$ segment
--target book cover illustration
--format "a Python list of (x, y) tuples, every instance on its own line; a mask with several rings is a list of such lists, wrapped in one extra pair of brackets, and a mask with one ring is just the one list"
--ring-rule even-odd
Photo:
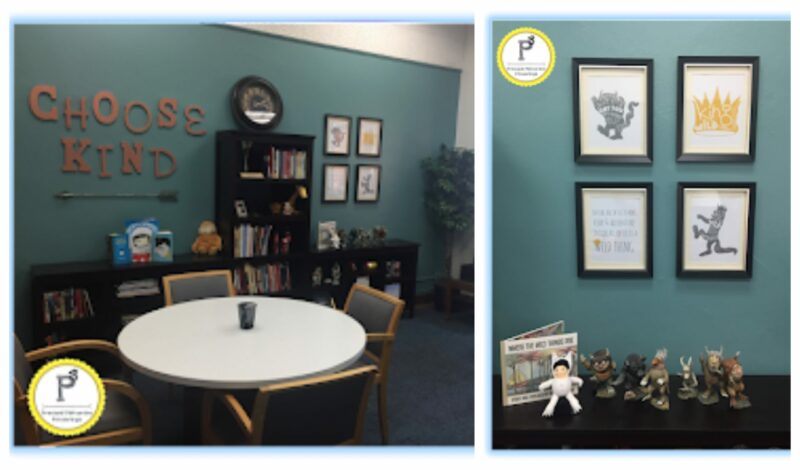
[[(577, 333), (564, 333), (564, 322), (560, 321), (549, 325), (526, 332), (500, 342), (501, 376), (503, 405), (507, 406), (549, 399), (552, 393), (549, 389), (544, 391), (539, 391), (539, 385), (551, 377), (552, 356), (559, 356), (572, 355), (573, 363), (577, 364), (578, 351), (577, 353), (578, 339)], [(569, 374), (577, 376), (578, 368), (574, 366)]]

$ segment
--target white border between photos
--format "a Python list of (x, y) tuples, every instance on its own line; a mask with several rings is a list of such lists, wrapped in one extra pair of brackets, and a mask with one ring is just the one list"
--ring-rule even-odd
[[(133, 4), (75, 0), (68, 2), (49, 0), (30, 2), (15, 0), (5, 5), (0, 34), (4, 39), (2, 85), (13, 100), (10, 39), (12, 14), (15, 21), (58, 23), (72, 21), (146, 23), (185, 23), (235, 21), (326, 21), (457, 22), (475, 16), (475, 96), (476, 202), (475, 263), (481, 268), (476, 272), (475, 425), (475, 451), (437, 447), (411, 448), (360, 448), (325, 451), (279, 450), (274, 452), (239, 450), (229, 452), (170, 449), (101, 449), (9, 454), (10, 413), (0, 413), (1, 467), (22, 470), (66, 466), (77, 468), (140, 469), (150, 464), (179, 465), (196, 469), (216, 469), (219, 465), (293, 467), (323, 466), (334, 469), (349, 469), (366, 464), (377, 464), (386, 469), (446, 467), (462, 470), (517, 465), (551, 468), (569, 468), (571, 464), (596, 465), (599, 457), (603, 465), (655, 469), (674, 468), (677, 464), (697, 462), (727, 469), (750, 468), (764, 461), (772, 468), (797, 468), (800, 458), (785, 452), (561, 452), (529, 451), (509, 452), (491, 451), (491, 354), (493, 350), (491, 312), (491, 78), (495, 60), (490, 28), (492, 20), (515, 20), (576, 19), (594, 20), (632, 18), (710, 19), (724, 13), (728, 19), (786, 18), (786, 12), (798, 13), (800, 7), (790, 0), (761, 0), (749, 3), (714, 2), (707, 0), (676, 0), (664, 2), (573, 0), (569, 2), (520, 2), (516, 0), (463, 0), (384, 2), (306, 0), (256, 3), (245, 0), (229, 0), (206, 6), (193, 1), (187, 15), (187, 4), (165, 0), (141, 0)], [(10, 125), (2, 125), (0, 168), (0, 219), (9, 227), (13, 217), (13, 143), (10, 129), (13, 122), (13, 102), (0, 99), (0, 113)], [(12, 228), (0, 230), (0, 245), (9, 256), (0, 256), (0, 299), (5, 302), (3, 330), (9, 332), (13, 309), (11, 268), (13, 261)], [(793, 348), (792, 390), (800, 390), (798, 347)], [(792, 253), (793, 292), (800, 292), (797, 249)], [(0, 394), (6, 412), (11, 401), (11, 387), (7, 382)], [(10, 360), (0, 361), (5, 377), (11, 377)], [(800, 206), (800, 191), (792, 189), (794, 211)], [(800, 135), (797, 112), (793, 112), (793, 135)], [(796, 403), (792, 412), (793, 428), (797, 425), (800, 412)], [(793, 338), (799, 338), (800, 320), (792, 322)], [(800, 37), (797, 25), (791, 27), (794, 46)], [(792, 110), (800, 109), (800, 99), (795, 89)], [(792, 232), (800, 235), (800, 223), (793, 217)], [(800, 439), (795, 428), (791, 444), (796, 450)], [(5, 334), (3, 346), (11, 352), (10, 334)], [(798, 167), (792, 167), (793, 181), (799, 181)], [(798, 77), (797, 59), (792, 67), (793, 77)], [(795, 146), (792, 151), (794, 161), (798, 153)], [(792, 314), (798, 309), (793, 301)]]

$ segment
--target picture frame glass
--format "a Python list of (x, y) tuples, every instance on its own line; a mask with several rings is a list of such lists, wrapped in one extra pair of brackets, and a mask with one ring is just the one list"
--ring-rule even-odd
[(380, 166), (371, 166), (363, 165), (358, 167), (356, 196), (356, 200), (361, 201), (377, 201), (379, 196), (380, 176)]
[(349, 151), (350, 131), (351, 119), (338, 116), (326, 116), (325, 153), (336, 155), (347, 155)]
[(745, 271), (747, 259), (750, 192), (750, 188), (683, 188), (683, 240), (682, 255), (683, 269), (693, 271)]
[(347, 166), (339, 165), (326, 165), (324, 169), (325, 173), (324, 178), (324, 201), (339, 202), (347, 200), (347, 190), (348, 168)]
[(682, 154), (749, 154), (749, 147), (751, 127), (750, 121), (752, 101), (753, 64), (713, 64), (685, 63), (683, 71), (683, 99), (682, 134), (683, 145)]
[(359, 146), (358, 151), (359, 155), (376, 156), (380, 156), (382, 133), (382, 121), (373, 119), (360, 119), (359, 124)]
[(647, 214), (648, 188), (581, 188), (583, 229), (582, 238), (584, 258), (584, 271), (634, 271), (647, 270), (648, 252)]
[(644, 65), (617, 66), (584, 64), (579, 66), (579, 105), (581, 154), (586, 155), (642, 156), (648, 154), (648, 67)]

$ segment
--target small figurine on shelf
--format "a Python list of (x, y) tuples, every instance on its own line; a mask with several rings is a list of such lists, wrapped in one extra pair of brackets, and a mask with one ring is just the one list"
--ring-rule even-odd
[(724, 371), (726, 379), (722, 390), (727, 392), (729, 399), (729, 406), (737, 410), (747, 408), (751, 406), (749, 397), (743, 393), (745, 386), (743, 382), (743, 369), (739, 361), (739, 351), (732, 357), (722, 361), (722, 367)]
[(217, 231), (216, 225), (211, 221), (207, 220), (200, 223), (198, 230), (198, 235), (192, 245), (191, 249), (193, 253), (201, 255), (216, 255), (222, 248), (222, 240)]
[(286, 231), (281, 239), (281, 245), (280, 250), (281, 254), (288, 254), (289, 252), (290, 247), (292, 238), (291, 232)]
[(323, 271), (321, 266), (316, 266), (318, 267), (315, 267), (312, 273), (312, 287), (318, 287), (322, 285), (323, 275)]
[(646, 357), (635, 353), (631, 353), (626, 357), (622, 367), (622, 372), (612, 384), (616, 386), (623, 385), (625, 389), (624, 400), (636, 400), (640, 399), (642, 395), (639, 385), (645, 374), (645, 365)]
[(664, 411), (669, 410), (669, 374), (666, 368), (665, 363), (667, 353), (667, 349), (659, 349), (651, 362), (651, 368), (640, 382), (644, 395), (641, 400), (645, 401), (649, 400), (650, 404), (657, 409)]
[(723, 379), (724, 373), (722, 366), (722, 359), (723, 349), (722, 345), (718, 351), (712, 351), (705, 347), (705, 351), (707, 358), (702, 352), (700, 356), (700, 361), (704, 376), (704, 380), (706, 389), (697, 396), (698, 400), (705, 405), (711, 405), (716, 403), (720, 400), (716, 388), (725, 393), (723, 389), (724, 383)]
[(695, 374), (692, 369), (692, 357), (690, 356), (687, 362), (684, 362), (684, 357), (682, 356), (679, 358), (682, 369), (681, 377), (682, 381), (681, 387), (678, 390), (677, 394), (679, 399), (686, 400), (696, 398), (698, 393), (697, 389), (698, 385), (698, 381)]
[(339, 247), (342, 249), (347, 249), (348, 247), (348, 238), (347, 233), (344, 229), (340, 229), (337, 231), (337, 235), (339, 239)]
[(570, 376), (570, 371), (572, 368), (572, 361), (571, 352), (562, 357), (553, 356), (552, 370), (553, 378), (542, 383), (538, 389), (542, 391), (551, 388), (552, 392), (551, 398), (542, 414), (543, 417), (551, 417), (560, 398), (566, 398), (571, 407), (573, 414), (579, 413), (582, 409), (578, 400), (572, 392), (573, 384), (576, 384), (580, 388), (583, 384), (583, 380), (576, 376)]
[(350, 243), (353, 248), (362, 248), (369, 247), (371, 243), (371, 238), (370, 233), (363, 229), (359, 228), (353, 228), (350, 232), (350, 237), (351, 243)]
[(283, 203), (282, 208), (282, 214), (288, 216), (296, 215), (300, 213), (296, 208), (296, 205), (298, 197), (301, 199), (308, 199), (308, 193), (306, 187), (302, 185), (297, 185), (295, 191), (290, 198), (290, 199)]
[(378, 225), (373, 228), (372, 233), (372, 240), (374, 245), (378, 246), (382, 246), (384, 243), (387, 235), (387, 231), (385, 227), (380, 225)]
[(607, 348), (596, 351), (590, 358), (580, 355), (581, 362), (587, 370), (591, 371), (592, 375), (591, 381), (595, 383), (595, 396), (599, 398), (613, 398), (616, 394), (612, 381), (616, 366)]
[(330, 242), (332, 248), (337, 250), (341, 248), (341, 239), (339, 236), (338, 232), (333, 227), (329, 227), (329, 234), (328, 234)]
[(341, 279), (341, 268), (339, 264), (338, 263), (334, 263), (331, 269), (332, 282), (332, 286), (333, 285), (337, 286), (340, 285)]

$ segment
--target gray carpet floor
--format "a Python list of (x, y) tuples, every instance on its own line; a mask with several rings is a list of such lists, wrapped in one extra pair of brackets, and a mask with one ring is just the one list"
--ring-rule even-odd
[[(388, 409), (390, 445), (451, 445), (472, 446), (474, 437), (474, 317), (473, 311), (459, 311), (446, 321), (443, 313), (434, 310), (431, 305), (418, 306), (414, 319), (403, 318), (400, 323), (389, 373)], [(182, 433), (183, 413), (181, 388), (176, 386), (172, 392), (167, 384), (136, 374), (133, 382), (150, 403), (153, 416), (154, 445), (181, 445), (183, 441)], [(377, 445), (381, 443), (377, 410), (377, 396), (373, 389), (365, 418), (363, 445)]]

